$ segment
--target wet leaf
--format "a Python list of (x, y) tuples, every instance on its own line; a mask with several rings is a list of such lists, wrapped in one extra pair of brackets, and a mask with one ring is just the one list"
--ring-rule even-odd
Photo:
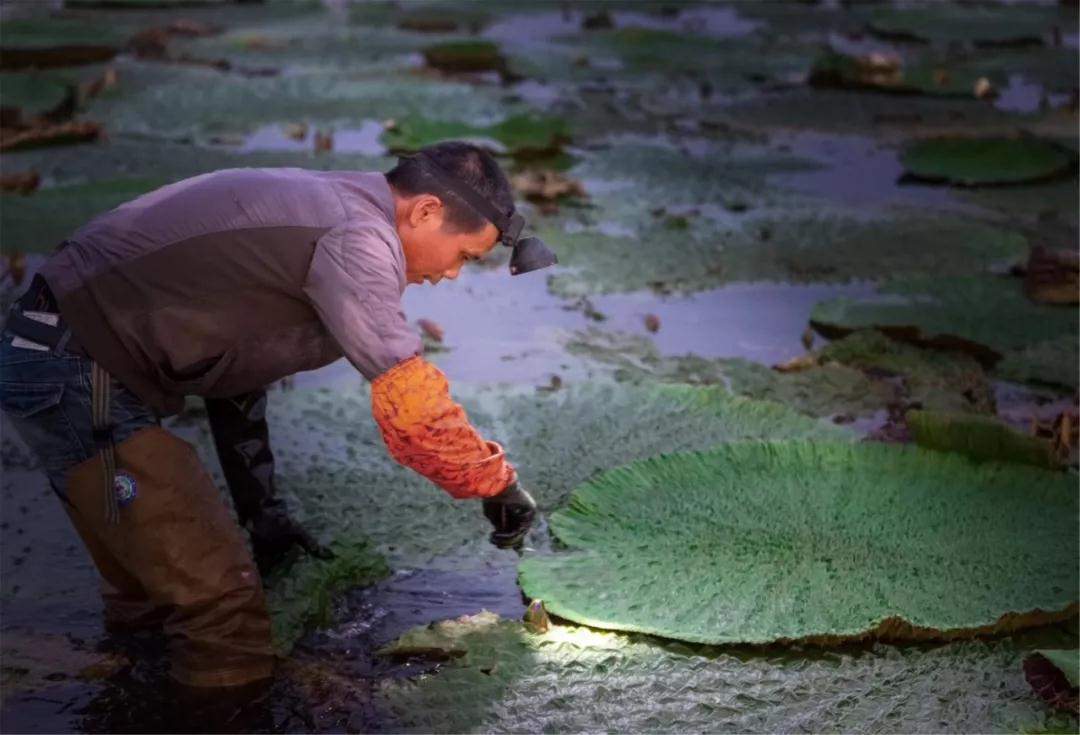
[(101, 123), (90, 121), (36, 124), (18, 128), (0, 128), (0, 151), (9, 151), (93, 141), (97, 140), (103, 134), (103, 127)]
[(906, 420), (915, 442), (921, 446), (940, 451), (955, 452), (979, 461), (1012, 462), (1050, 469), (1060, 467), (1052, 441), (1025, 434), (1015, 430), (993, 417), (916, 410), (908, 412)]
[(6, 173), (0, 174), (0, 191), (5, 192), (12, 192), (22, 194), (29, 194), (36, 190), (40, 183), (40, 176), (36, 172), (30, 171), (19, 171), (21, 172)]
[(570, 552), (529, 556), (520, 564), (520, 581), (527, 596), (543, 599), (551, 614), (596, 627), (642, 632), (701, 643), (758, 643), (805, 640), (833, 643), (845, 640), (955, 638), (979, 632), (1009, 631), (1073, 617), (1077, 610), (1080, 558), (1075, 529), (1077, 498), (1073, 481), (1064, 475), (1016, 465), (976, 464), (960, 456), (894, 445), (785, 442), (744, 442), (724, 444), (712, 450), (656, 457), (602, 473), (575, 490), (568, 507), (551, 515), (551, 529)]
[(414, 151), (428, 145), (447, 140), (465, 139), (491, 149), (495, 152), (519, 156), (539, 156), (559, 151), (564, 143), (569, 140), (569, 127), (563, 118), (529, 114), (512, 116), (492, 125), (478, 126), (458, 122), (431, 120), (417, 117), (396, 120), (394, 127), (387, 129), (382, 138), (391, 151)]
[(932, 138), (909, 143), (901, 153), (901, 161), (909, 177), (930, 181), (940, 181), (966, 186), (1012, 184), (1035, 181), (1056, 176), (1070, 169), (1074, 164), (1075, 156), (1056, 145), (1038, 140), (1001, 138)]
[(1009, 640), (967, 641), (929, 647), (876, 645), (822, 652), (811, 649), (756, 650), (692, 646), (645, 636), (610, 633), (569, 625), (554, 625), (546, 635), (536, 635), (520, 622), (505, 620), (496, 625), (483, 626), (461, 640), (466, 653), (428, 675), (380, 682), (376, 702), (393, 720), (393, 730), (405, 732), (740, 732), (753, 733), (885, 730), (938, 731), (943, 722), (961, 732), (1020, 732), (1023, 726), (1048, 726), (1064, 733), (1075, 729), (1076, 718), (1051, 717), (1031, 695), (1018, 670), (1025, 650)]
[(888, 282), (880, 288), (880, 296), (873, 300), (859, 301), (839, 299), (818, 304), (811, 315), (811, 324), (822, 334), (833, 339), (860, 328), (875, 328), (896, 339), (931, 347), (965, 352), (1015, 378), (1031, 382), (1052, 383), (1075, 388), (1078, 378), (1076, 343), (1078, 316), (1075, 310), (1035, 304), (1026, 299), (1020, 280), (985, 275), (953, 278), (925, 277)]

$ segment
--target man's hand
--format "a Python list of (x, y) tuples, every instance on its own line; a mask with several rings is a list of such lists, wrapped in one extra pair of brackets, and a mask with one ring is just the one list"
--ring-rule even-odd
[(490, 537), (491, 543), (500, 548), (519, 548), (535, 517), (536, 504), (532, 497), (515, 482), (497, 495), (483, 499), (483, 512), (495, 528)]
[(264, 577), (294, 545), (299, 546), (307, 553), (317, 558), (324, 559), (333, 558), (333, 553), (319, 543), (281, 508), (271, 506), (252, 519), (250, 526), (252, 546), (256, 563), (261, 573)]

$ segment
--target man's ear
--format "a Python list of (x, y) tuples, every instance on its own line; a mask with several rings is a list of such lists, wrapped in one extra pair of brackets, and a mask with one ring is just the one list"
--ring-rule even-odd
[(412, 205), (409, 216), (410, 225), (417, 227), (423, 224), (430, 224), (441, 225), (443, 205), (439, 197), (429, 194), (422, 194), (417, 196)]

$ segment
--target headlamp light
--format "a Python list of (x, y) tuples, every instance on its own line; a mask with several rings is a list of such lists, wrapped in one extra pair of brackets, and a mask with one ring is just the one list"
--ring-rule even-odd
[(512, 276), (545, 268), (558, 262), (557, 256), (540, 238), (533, 236), (521, 238), (526, 223), (524, 217), (513, 208), (507, 214), (466, 183), (457, 179), (430, 156), (422, 151), (411, 156), (403, 157), (399, 160), (411, 159), (419, 163), (425, 172), (431, 175), (449, 190), (458, 196), (479, 214), (494, 224), (499, 231), (499, 239), (504, 245), (513, 248), (509, 269)]

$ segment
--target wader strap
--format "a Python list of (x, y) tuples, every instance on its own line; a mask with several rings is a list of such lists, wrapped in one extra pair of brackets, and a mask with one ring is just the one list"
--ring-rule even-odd
[(107, 372), (95, 361), (92, 366), (91, 384), (92, 390), (92, 421), (94, 438), (98, 448), (104, 474), (105, 488), (104, 518), (107, 524), (119, 523), (119, 508), (114, 483), (116, 468), (115, 450), (110, 423), (110, 378)]

